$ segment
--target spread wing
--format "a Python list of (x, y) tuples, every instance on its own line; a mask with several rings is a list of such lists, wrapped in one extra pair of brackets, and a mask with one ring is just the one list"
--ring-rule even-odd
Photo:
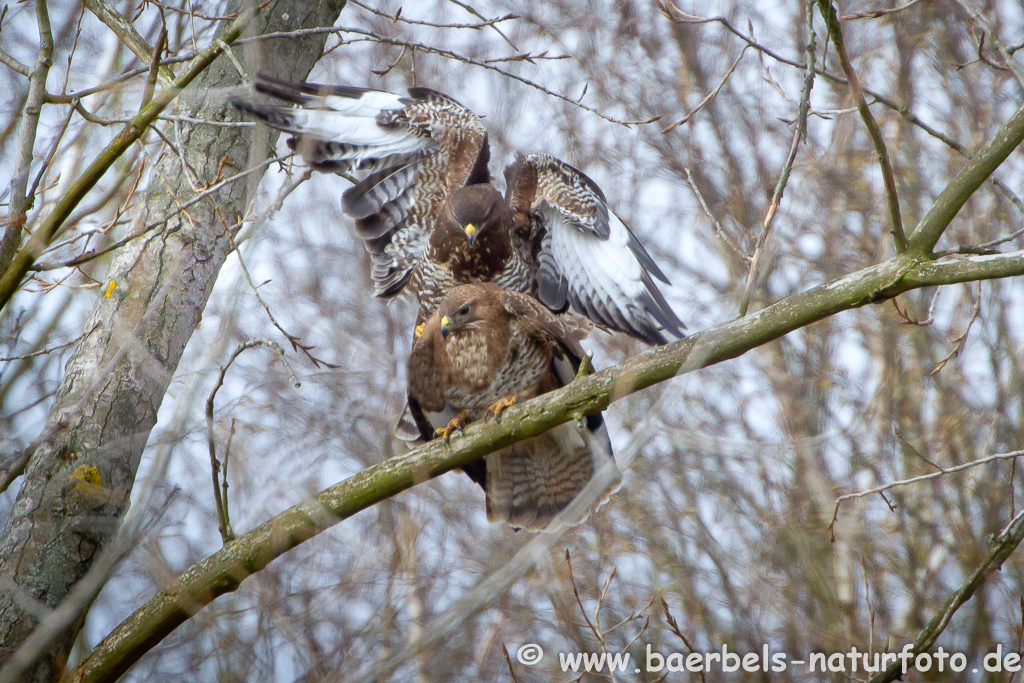
[(652, 344), (667, 343), (666, 333), (682, 338), (684, 327), (659, 290), (655, 280), (671, 284), (629, 228), (608, 208), (602, 191), (590, 178), (570, 165), (542, 153), (519, 157), (506, 171), (506, 198), (515, 216), (517, 234), (528, 241), (537, 270), (538, 298), (555, 312), (570, 306), (599, 325), (624, 332)]
[(407, 96), (363, 88), (289, 83), (258, 76), (254, 90), (277, 101), (273, 105), (237, 97), (232, 104), (274, 128), (293, 135), (287, 142), (315, 170), (347, 176), (352, 170), (366, 173), (342, 194), (342, 210), (355, 220), (356, 233), (365, 240), (372, 257), (372, 277), (377, 297), (391, 297), (402, 291), (422, 257), (424, 246), (445, 199), (453, 190), (468, 184), (488, 181), (489, 144), (483, 122), (472, 112), (447, 96), (426, 88), (410, 88)]

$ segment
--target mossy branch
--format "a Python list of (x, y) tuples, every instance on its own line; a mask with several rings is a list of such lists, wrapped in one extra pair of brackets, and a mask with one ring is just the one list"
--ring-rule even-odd
[[(956, 611), (973, 597), (974, 593), (983, 585), (990, 574), (1000, 569), (1003, 564), (1024, 540), (1024, 510), (1015, 516), (1007, 526), (994, 540), (989, 555), (947, 600), (919, 634), (911, 646), (911, 653), (915, 656), (928, 651), (946, 627)], [(903, 678), (903, 664), (898, 661), (870, 678), (868, 683), (887, 683)]]
[[(65, 673), (62, 681), (90, 682), (114, 680), (177, 627), (219, 596), (235, 590), (245, 578), (265, 567), (272, 560), (337, 523), (396, 494), (510, 444), (541, 433), (557, 425), (607, 408), (611, 403), (641, 389), (682, 374), (727, 360), (834, 314), (884, 300), (917, 288), (1024, 275), (1024, 251), (993, 255), (967, 255), (931, 260), (926, 256), (965, 201), (1024, 138), (1024, 110), (1023, 106), (950, 182), (917, 227), (904, 254), (795, 295), (751, 315), (712, 328), (675, 343), (646, 352), (608, 370), (577, 378), (571, 385), (509, 409), (501, 423), (474, 424), (447, 447), (439, 440), (371, 467), (272, 518), (186, 571), (118, 626), (77, 667)], [(986, 568), (1004, 560), (1015, 546), (1019, 524), (1004, 534), (1007, 538)], [(931, 643), (948, 621), (948, 616), (931, 635)], [(953, 596), (952, 611), (964, 603)]]
[(114, 680), (179, 625), (220, 595), (234, 591), (246, 577), (264, 568), (272, 560), (337, 523), (396, 494), (510, 444), (541, 433), (561, 423), (605, 409), (611, 403), (641, 389), (670, 378), (735, 357), (804, 326), (839, 312), (890, 298), (902, 292), (921, 287), (1024, 274), (1024, 251), (994, 256), (965, 256), (934, 262), (920, 261), (904, 255), (788, 298), (754, 314), (712, 328), (675, 343), (646, 352), (612, 368), (576, 379), (571, 385), (509, 409), (500, 423), (472, 424), (463, 436), (454, 437), (449, 448), (437, 439), (409, 453), (372, 466), (262, 524), (183, 573), (108, 635), (77, 668), (68, 672), (62, 680), (82, 683)]
[(144, 134), (147, 129), (173, 101), (177, 95), (208, 67), (230, 44), (237, 40), (258, 12), (258, 7), (242, 12), (218, 37), (212, 44), (190, 61), (171, 85), (158, 93), (127, 123), (121, 131), (96, 157), (83, 173), (77, 178), (34, 232), (25, 246), (15, 254), (10, 265), (0, 278), (0, 311), (4, 308), (15, 294), (31, 267), (57, 235), (72, 212), (114, 163)]

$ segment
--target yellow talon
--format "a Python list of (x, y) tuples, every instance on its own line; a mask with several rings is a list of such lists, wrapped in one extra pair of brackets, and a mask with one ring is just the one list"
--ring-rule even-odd
[(110, 280), (110, 282), (105, 293), (105, 298), (110, 298), (112, 293), (116, 287), (116, 282)]
[(516, 404), (516, 397), (511, 395), (501, 398), (493, 404), (487, 408), (484, 417), (485, 421), (489, 416), (493, 416), (496, 422), (500, 422), (500, 418), (504, 411)]
[(464, 434), (464, 426), (468, 418), (468, 412), (462, 411), (452, 419), (445, 427), (435, 429), (435, 436), (442, 436), (446, 444), (450, 443), (451, 436), (456, 430)]
[(425, 327), (425, 323), (421, 323), (416, 326), (414, 335), (415, 339), (419, 339), (422, 335)]

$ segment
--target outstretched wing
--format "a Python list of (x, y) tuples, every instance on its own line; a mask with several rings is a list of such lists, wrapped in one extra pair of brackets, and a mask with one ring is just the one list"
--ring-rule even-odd
[(488, 181), (489, 148), (486, 131), (478, 116), (449, 97), (425, 88), (410, 88), (407, 96), (363, 88), (289, 83), (262, 76), (255, 82), (255, 90), (278, 101), (272, 105), (237, 97), (232, 104), (274, 128), (293, 135), (287, 142), (316, 170), (347, 176), (353, 170), (367, 173), (342, 195), (343, 212), (355, 219), (355, 228), (371, 253), (375, 296), (391, 297), (403, 290), (420, 260), (426, 240), (447, 195), (463, 185)]
[(683, 336), (683, 325), (658, 289), (655, 280), (670, 284), (667, 278), (628, 227), (609, 209), (601, 189), (582, 172), (544, 153), (518, 157), (515, 163), (506, 169), (506, 198), (515, 216), (517, 234), (528, 240), (537, 269), (538, 298), (553, 311), (563, 310), (569, 305), (601, 326), (621, 331), (653, 344), (666, 344), (665, 331), (678, 338)]

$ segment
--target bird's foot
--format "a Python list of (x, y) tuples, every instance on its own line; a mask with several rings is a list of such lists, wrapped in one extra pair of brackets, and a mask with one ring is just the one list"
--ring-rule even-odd
[(493, 416), (496, 422), (500, 422), (500, 418), (504, 411), (516, 404), (516, 399), (515, 395), (510, 395), (500, 399), (487, 408), (484, 416), (485, 422), (488, 417)]
[(420, 323), (415, 327), (414, 338), (418, 340), (422, 335), (425, 327), (425, 323)]
[(435, 429), (435, 436), (442, 436), (445, 443), (450, 443), (451, 436), (456, 430), (464, 435), (464, 426), (468, 419), (468, 412), (462, 411), (450, 420), (447, 426)]

